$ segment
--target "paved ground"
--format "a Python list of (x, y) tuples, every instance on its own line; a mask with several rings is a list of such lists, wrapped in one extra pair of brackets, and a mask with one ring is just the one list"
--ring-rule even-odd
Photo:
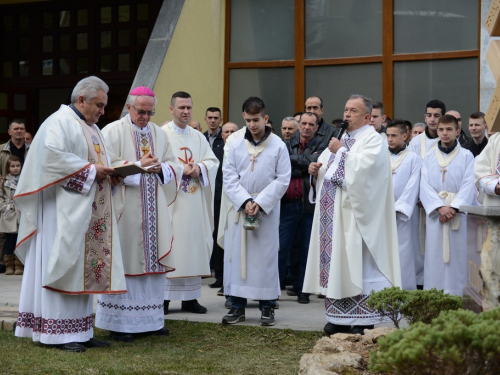
[[(272, 328), (283, 329), (305, 330), (310, 331), (322, 330), (326, 322), (325, 317), (324, 300), (312, 295), (310, 304), (299, 304), (294, 297), (288, 296), (285, 290), (279, 300), (280, 308), (275, 313), (276, 325)], [(227, 310), (224, 306), (225, 298), (217, 295), (217, 289), (208, 288), (208, 284), (214, 282), (214, 278), (202, 279), (202, 296), (198, 301), (209, 310), (206, 314), (186, 313), (180, 310), (181, 305), (180, 301), (171, 301), (169, 314), (165, 316), (168, 325), (168, 320), (185, 320), (199, 322), (208, 322), (219, 323)], [(19, 298), (22, 276), (8, 276), (0, 273), (0, 320), (3, 324), (3, 329), (12, 329), (17, 317)], [(246, 321), (239, 325), (259, 325), (260, 313), (257, 302), (250, 300), (246, 310)], [(94, 311), (97, 298), (94, 298)], [(390, 326), (390, 324), (380, 324)]]

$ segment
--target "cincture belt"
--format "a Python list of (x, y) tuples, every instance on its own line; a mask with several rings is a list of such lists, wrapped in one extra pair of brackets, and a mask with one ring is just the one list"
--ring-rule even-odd
[[(451, 225), (451, 230), (458, 230), (460, 225), (460, 217), (458, 213), (456, 213), (452, 220), (447, 222), (443, 223), (443, 259), (444, 263), (449, 263), (450, 259), (450, 223)], [(452, 202), (456, 196), (457, 193), (453, 193), (444, 191), (440, 191), (438, 195), (442, 198), (445, 198), (445, 206), (450, 207)]]

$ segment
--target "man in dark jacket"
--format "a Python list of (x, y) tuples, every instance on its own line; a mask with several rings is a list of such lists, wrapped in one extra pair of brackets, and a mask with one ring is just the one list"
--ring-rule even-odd
[(300, 116), (298, 136), (284, 142), (289, 150), (292, 170), (292, 177), (287, 191), (281, 201), (281, 208), (279, 233), (280, 239), (279, 268), (280, 284), (284, 285), (286, 269), (289, 262), (292, 245), (296, 235), (300, 246), (299, 257), (299, 269), (298, 278), (294, 283), (293, 287), (299, 303), (309, 303), (309, 295), (301, 293), (304, 278), (313, 219), (314, 205), (309, 202), (310, 178), (308, 172), (309, 163), (317, 161), (319, 156), (327, 146), (328, 142), (324, 143), (320, 141), (318, 135), (318, 118), (313, 112), (306, 112)]
[[(315, 136), (319, 142), (325, 144), (325, 148), (327, 147), (329, 142), (332, 137), (336, 137), (340, 133), (340, 129), (338, 129), (333, 126), (326, 123), (322, 117), (324, 110), (323, 101), (320, 97), (312, 96), (307, 99), (305, 103), (305, 111), (313, 113), (317, 117), (318, 121), (318, 128), (316, 132)], [(299, 132), (294, 133), (294, 137), (298, 142), (299, 136)]]

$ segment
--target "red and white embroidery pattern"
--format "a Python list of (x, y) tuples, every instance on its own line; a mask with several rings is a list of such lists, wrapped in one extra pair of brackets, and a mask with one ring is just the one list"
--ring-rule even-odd
[(19, 312), (17, 322), (17, 326), (23, 328), (28, 328), (33, 330), (33, 332), (38, 332), (49, 335), (56, 335), (76, 333), (86, 332), (91, 330), (93, 326), (93, 315), (91, 314), (85, 317), (70, 319), (47, 319), (40, 317), (35, 317), (33, 313), (25, 312)]
[(88, 178), (90, 171), (90, 166), (89, 166), (79, 173), (71, 177), (66, 185), (66, 188), (80, 192), (83, 190), (83, 187)]

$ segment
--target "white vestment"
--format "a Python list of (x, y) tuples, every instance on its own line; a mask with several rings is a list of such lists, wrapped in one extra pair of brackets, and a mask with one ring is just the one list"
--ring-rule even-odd
[(393, 179), (394, 192), (399, 250), (401, 268), (402, 288), (408, 290), (415, 290), (417, 283), (416, 278), (413, 245), (413, 236), (419, 233), (413, 233), (413, 227), (411, 219), (414, 211), (418, 211), (416, 205), (419, 193), (420, 178), (421, 166), (422, 162), (419, 156), (413, 152), (408, 150), (405, 155), (403, 150), (397, 154), (389, 153), (393, 163), (397, 163), (392, 175)]
[[(268, 143), (256, 157), (256, 161), (252, 162), (247, 147), (259, 150), (259, 146), (255, 146), (244, 137), (233, 141), (227, 154), (223, 170), (224, 185), (228, 196), (233, 205), (228, 219), (234, 223), (232, 230), (226, 229), (225, 238), (225, 243), (232, 246), (225, 246), (224, 261), (224, 293), (228, 295), (259, 300), (276, 300), (280, 294), (278, 266), (280, 201), (287, 189), (290, 181), (291, 171), (289, 155), (285, 145), (277, 136), (269, 134)], [(259, 228), (254, 231), (246, 231), (243, 227), (243, 223), (246, 216), (244, 209), (240, 211), (241, 207), (249, 199), (253, 199), (261, 208), (265, 214), (259, 220)]]
[[(162, 127), (168, 136), (175, 156), (181, 164), (194, 163), (200, 167), (201, 172), (198, 178), (183, 176), (177, 197), (169, 210), (174, 239), (171, 255), (175, 270), (167, 274), (164, 296), (165, 300), (172, 300), (180, 296), (183, 301), (198, 298), (201, 294), (201, 289), (193, 290), (192, 280), (187, 283), (183, 278), (195, 278), (199, 279), (203, 276), (211, 276), (209, 264), (213, 243), (213, 204), (215, 184), (215, 179), (219, 162), (203, 134), (189, 127), (183, 129), (170, 122)], [(202, 285), (197, 281), (195, 285)], [(181, 293), (184, 287), (185, 293)]]
[[(413, 230), (413, 248), (417, 285), (423, 285), (424, 279), (425, 249), (425, 211), (422, 207), (413, 211), (413, 214), (410, 220)], [(414, 152), (420, 156), (421, 160), (423, 160), (428, 151), (434, 148), (439, 140), (439, 138), (429, 138), (425, 131), (411, 140), (408, 146), (409, 150)]]
[(437, 209), (443, 206), (449, 206), (457, 209), (461, 206), (470, 206), (475, 204), (474, 172), (474, 158), (470, 151), (462, 148), (457, 144), (458, 152), (451, 162), (445, 167), (444, 178), (443, 169), (438, 163), (437, 151), (445, 158), (449, 156), (436, 148), (430, 151), (425, 158), (422, 166), (420, 190), (420, 198), (426, 212), (426, 234), (425, 243), (426, 253), (425, 260), (424, 289), (434, 288), (443, 289), (445, 293), (462, 296), (467, 279), (467, 221), (466, 214), (457, 212), (454, 219), (447, 223), (440, 223)]
[(476, 157), (474, 169), (475, 175), (475, 183), (479, 194), (478, 198), (480, 203), (486, 206), (500, 206), (500, 196), (496, 195), (495, 190), (496, 185), (500, 182), (500, 134), (497, 133), (490, 137), (486, 146), (482, 152)]
[[(325, 301), (328, 321), (335, 324), (348, 325), (368, 325), (380, 322), (380, 315), (367, 307), (366, 300), (371, 290), (379, 290), (392, 285), (401, 287), (401, 281), (393, 189), (389, 157), (381, 137), (371, 126), (367, 125), (343, 137), (344, 146), (334, 156), (327, 148), (317, 161), (322, 163), (316, 184), (318, 191), (303, 291), (307, 293), (321, 293), (326, 295)], [(323, 190), (328, 190), (330, 181), (337, 185), (334, 201), (322, 202)], [(324, 227), (320, 217), (325, 218), (329, 225)], [(330, 244), (329, 252), (322, 249)], [(355, 143), (351, 146), (346, 146), (354, 139)], [(327, 241), (323, 244), (319, 243), (321, 238)], [(329, 260), (323, 263), (325, 257)]]
[[(22, 282), (16, 335), (26, 337), (48, 344), (58, 344), (88, 341), (93, 335), (92, 294), (103, 293), (125, 293), (126, 288), (120, 244), (117, 232), (114, 209), (110, 199), (111, 191), (106, 181), (95, 181), (96, 170), (92, 163), (110, 165), (104, 141), (96, 125), (86, 125), (70, 107), (64, 105), (42, 124), (30, 148), (14, 199), (21, 212), (21, 218), (16, 253), (25, 264), (25, 274)], [(105, 216), (98, 220), (94, 217), (96, 198), (105, 210)], [(94, 238), (110, 244), (110, 248), (90, 247)], [(90, 160), (93, 154), (97, 155), (97, 160)]]
[[(162, 175), (151, 173), (138, 174), (124, 178), (124, 184), (118, 187), (113, 199), (119, 220), (118, 225), (127, 280), (127, 294), (118, 296), (101, 295), (98, 299), (96, 315), (96, 327), (113, 331), (131, 333), (155, 331), (164, 327), (163, 300), (164, 274), (174, 269), (170, 254), (173, 241), (168, 207), (175, 199), (183, 168), (175, 160), (168, 137), (156, 124), (150, 122), (143, 129), (131, 123), (130, 114), (108, 125), (102, 131), (108, 145), (108, 149), (113, 166), (117, 166), (128, 163), (140, 164), (139, 160), (149, 152), (161, 161)], [(168, 184), (173, 186), (167, 190)]]

